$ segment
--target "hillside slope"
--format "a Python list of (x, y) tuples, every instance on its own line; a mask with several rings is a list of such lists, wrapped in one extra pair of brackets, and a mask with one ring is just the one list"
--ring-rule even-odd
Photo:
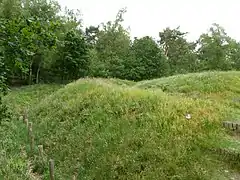
[[(190, 74), (136, 83), (114, 79), (82, 79), (69, 84), (39, 101), (29, 101), (29, 118), (33, 123), (36, 144), (42, 144), (44, 148), (46, 159), (54, 158), (56, 169), (55, 173), (57, 179), (71, 179), (74, 173), (78, 179), (205, 179), (230, 179), (229, 174), (225, 175), (223, 170), (227, 168), (224, 163), (217, 160), (206, 150), (210, 148), (219, 147), (220, 144), (225, 143), (224, 139), (226, 135), (221, 126), (222, 121), (229, 117), (235, 110), (239, 110), (239, 103), (231, 98), (239, 98), (239, 72), (213, 72), (205, 74)], [(38, 161), (34, 161), (34, 170), (46, 180), (49, 176), (47, 168), (47, 162), (41, 166)], [(11, 94), (6, 99), (14, 104), (14, 100)], [(188, 121), (185, 116), (188, 112), (193, 117)], [(12, 107), (19, 109), (19, 105), (13, 105)], [(195, 81), (201, 77), (199, 83)], [(210, 88), (212, 83), (215, 88)], [(216, 79), (221, 76), (221, 80)], [(194, 96), (196, 92), (198, 97)]]
[(232, 111), (229, 115), (229, 119), (233, 119), (235, 120), (240, 119), (240, 71), (230, 71), (226, 72), (207, 72), (186, 74), (151, 80), (143, 81), (136, 83), (134, 87), (145, 89), (160, 89), (165, 92), (169, 94), (176, 94), (179, 96), (189, 97), (195, 99), (201, 99), (214, 101), (218, 104), (220, 103), (227, 107), (232, 109)]
[[(222, 132), (221, 126), (221, 122), (227, 113), (222, 105), (206, 100), (195, 100), (191, 98), (168, 95), (160, 91), (144, 90), (136, 88), (131, 88), (115, 85), (100, 79), (82, 79), (66, 86), (42, 101), (31, 113), (30, 117), (34, 122), (34, 126), (37, 142), (44, 145), (49, 158), (53, 158), (57, 162), (56, 167), (56, 174), (58, 179), (68, 179), (76, 172), (79, 178), (93, 179), (97, 177), (101, 179), (136, 179), (140, 178), (153, 179), (169, 179), (178, 177), (178, 179), (208, 179), (213, 177), (215, 169), (209, 167), (210, 163), (208, 158), (203, 156), (201, 148), (213, 147), (216, 141), (220, 141)], [(191, 112), (192, 119), (188, 121), (185, 117), (187, 112)]]
[(215, 93), (228, 92), (232, 94), (233, 93), (240, 93), (240, 71), (235, 71), (221, 72), (215, 71), (217, 72), (211, 72), (193, 73), (178, 75), (168, 77), (164, 78), (149, 80), (138, 82), (135, 86), (135, 87), (144, 88), (160, 88), (164, 91), (169, 92), (174, 92), (187, 93), (192, 92), (211, 93)]

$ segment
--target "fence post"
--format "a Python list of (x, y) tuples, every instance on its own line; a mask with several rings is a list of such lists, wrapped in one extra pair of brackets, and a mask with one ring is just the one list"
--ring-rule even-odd
[(27, 110), (25, 108), (23, 111), (23, 120), (27, 119)]
[(43, 149), (43, 145), (38, 145), (39, 154), (41, 158), (42, 164), (44, 162)]
[(49, 166), (50, 176), (50, 180), (54, 180), (54, 160), (50, 159), (49, 162)]
[(24, 119), (24, 122), (28, 128), (29, 125), (28, 122), (28, 119)]
[(74, 174), (73, 176), (73, 180), (76, 180), (76, 176)]
[(30, 144), (30, 149), (32, 153), (34, 150), (34, 139), (32, 126), (32, 122), (29, 122), (28, 125), (28, 133)]

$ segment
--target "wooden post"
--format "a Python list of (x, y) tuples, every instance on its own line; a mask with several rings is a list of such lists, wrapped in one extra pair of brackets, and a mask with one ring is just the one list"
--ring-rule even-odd
[(19, 120), (24, 122), (24, 118), (25, 117), (21, 116), (20, 115)]
[(28, 119), (24, 119), (24, 122), (28, 128)]
[(30, 149), (32, 153), (34, 150), (34, 139), (32, 126), (32, 122), (29, 122), (28, 125), (28, 133), (30, 144)]
[(38, 145), (39, 153), (40, 156), (43, 156), (43, 145)]
[(43, 163), (44, 160), (43, 157), (43, 145), (38, 145), (39, 154)]
[(26, 118), (27, 120), (27, 111), (28, 110), (24, 109), (23, 114), (23, 120), (24, 122)]
[(32, 133), (32, 129), (33, 131), (32, 126), (32, 122), (29, 122), (28, 125), (28, 136), (30, 137)]
[(50, 180), (54, 180), (54, 160), (50, 159), (49, 162), (49, 166), (50, 176)]
[(31, 135), (31, 140), (30, 144), (31, 152), (34, 152), (34, 137), (35, 136)]
[(228, 129), (231, 129), (231, 123), (228, 122)]
[(73, 175), (73, 180), (76, 180), (76, 175)]

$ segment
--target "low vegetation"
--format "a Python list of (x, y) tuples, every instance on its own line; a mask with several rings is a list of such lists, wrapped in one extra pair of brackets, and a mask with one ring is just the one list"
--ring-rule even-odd
[(15, 88), (10, 91), (3, 99), (4, 104), (7, 104), (8, 108), (8, 113), (11, 113), (11, 118), (5, 118), (2, 122), (0, 128), (0, 168), (0, 179), (8, 180), (19, 179), (32, 179), (30, 174), (31, 164), (27, 155), (29, 148), (25, 149), (27, 142), (27, 131), (25, 126), (21, 120), (20, 122), (20, 115), (22, 115), (24, 110), (30, 111), (32, 106), (33, 107), (42, 99), (47, 96), (62, 86), (55, 85), (37, 85), (33, 86), (30, 86), (18, 89)]
[[(29, 118), (33, 123), (36, 144), (43, 144), (45, 153), (46, 159), (54, 158), (56, 169), (55, 173), (57, 179), (70, 179), (75, 173), (78, 179), (171, 179), (228, 179), (232, 174), (224, 175), (224, 170), (230, 170), (229, 165), (225, 161), (220, 161), (208, 150), (212, 148), (227, 147), (238, 147), (235, 142), (226, 140), (227, 135), (222, 128), (222, 121), (229, 117), (234, 109), (239, 111), (239, 106), (230, 106), (233, 97), (239, 96), (239, 83), (236, 83), (239, 77), (237, 72), (215, 72), (213, 73), (201, 73), (178, 76), (136, 83), (114, 79), (102, 79), (88, 78), (78, 80), (63, 87), (42, 85), (29, 87), (14, 91), (5, 98), (6, 102), (11, 102), (12, 108), (17, 109), (31, 104), (29, 111)], [(44, 165), (32, 158), (33, 171), (44, 179), (48, 178), (49, 174), (46, 161)], [(20, 145), (24, 145), (25, 134), (19, 131), (15, 151), (16, 155)], [(192, 85), (192, 92), (197, 92), (201, 95), (197, 100), (188, 95), (191, 91)], [(43, 93), (47, 92), (51, 94), (39, 99), (35, 92)], [(185, 113), (190, 113), (192, 118), (186, 120)], [(215, 83), (215, 88), (206, 88), (211, 83)], [(233, 96), (226, 97), (220, 95), (228, 93)], [(220, 93), (217, 99), (212, 93)], [(221, 81), (216, 81), (217, 77), (221, 77)], [(19, 129), (24, 129), (23, 125), (19, 125)], [(183, 84), (188, 80), (187, 87)], [(19, 124), (19, 121), (9, 123)], [(198, 85), (195, 81), (200, 78)], [(202, 95), (209, 95), (209, 99)], [(22, 172), (27, 169), (23, 166)], [(11, 176), (5, 176), (7, 180)], [(226, 87), (225, 91), (221, 86)]]

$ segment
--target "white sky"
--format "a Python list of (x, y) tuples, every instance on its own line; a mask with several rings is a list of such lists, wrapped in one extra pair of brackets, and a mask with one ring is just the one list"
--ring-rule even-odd
[(196, 40), (200, 34), (206, 32), (212, 23), (217, 23), (224, 27), (228, 35), (240, 41), (240, 21), (239, 17), (240, 9), (240, 0), (58, 0), (62, 7), (66, 6), (71, 9), (79, 9), (83, 15), (84, 26), (97, 25), (102, 22), (106, 22), (110, 20), (114, 20), (119, 9), (127, 6), (127, 11), (124, 17), (124, 27), (130, 27), (130, 32), (132, 37), (141, 37), (147, 35), (158, 38), (158, 32), (167, 27), (176, 28), (178, 25), (182, 31), (185, 31), (190, 33), (188, 37), (189, 40)]

